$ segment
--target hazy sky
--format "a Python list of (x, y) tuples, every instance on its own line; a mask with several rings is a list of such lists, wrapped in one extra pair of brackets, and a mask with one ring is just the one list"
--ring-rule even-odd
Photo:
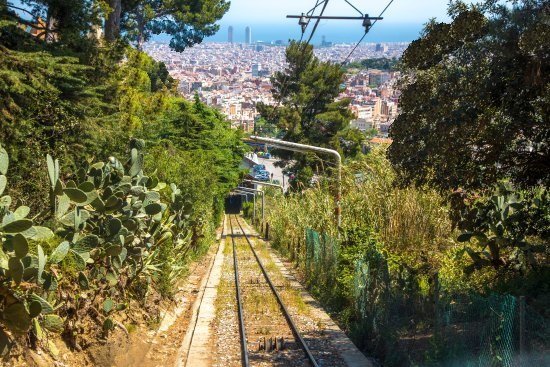
[[(262, 40), (267, 41), (278, 40), (299, 39), (301, 34), (297, 19), (287, 19), (286, 15), (297, 15), (308, 12), (315, 4), (317, 0), (231, 0), (231, 8), (218, 23), (221, 30), (215, 35), (206, 39), (206, 41), (227, 41), (227, 26), (234, 26), (234, 42), (244, 42), (244, 26), (251, 26), (254, 41)], [(418, 38), (424, 24), (431, 18), (436, 18), (441, 21), (448, 21), (446, 12), (448, 0), (394, 0), (384, 15), (384, 19), (375, 25), (364, 42), (405, 41), (411, 41)], [(322, 20), (313, 39), (312, 43), (319, 43), (324, 35), (328, 41), (355, 43), (365, 33), (360, 20)], [(391, 0), (348, 0), (363, 13), (367, 13), (372, 16), (377, 16)], [(344, 0), (329, 0), (325, 15), (355, 16), (359, 14)], [(158, 40), (165, 40), (170, 39), (162, 35), (152, 37)], [(20, 0), (12, 0), (11, 3), (20, 4)], [(312, 28), (312, 22), (306, 34), (306, 38)], [(469, 3), (476, 0), (464, 0)], [(316, 15), (321, 10), (319, 6)]]
[[(256, 24), (260, 22), (287, 24), (297, 21), (284, 18), (289, 14), (300, 14), (309, 10), (315, 5), (316, 0), (231, 0), (231, 8), (223, 19), (223, 23), (234, 22), (240, 24), (248, 22)], [(395, 0), (386, 12), (385, 17), (387, 22), (414, 23), (423, 23), (433, 17), (446, 19), (447, 0)], [(348, 0), (362, 12), (374, 16), (379, 14), (387, 4), (389, 0)], [(359, 14), (343, 0), (330, 0), (325, 13), (327, 15), (341, 15), (350, 16)]]
[[(248, 24), (252, 29), (253, 41), (262, 40), (267, 41), (279, 39), (284, 40), (291, 38), (298, 39), (301, 34), (297, 19), (287, 19), (285, 15), (297, 15), (308, 12), (315, 4), (317, 0), (231, 0), (231, 8), (220, 21), (220, 32), (207, 40), (214, 41), (227, 41), (227, 26), (232, 25), (235, 29), (234, 38), (236, 42), (244, 42), (244, 29)], [(364, 42), (403, 41), (412, 41), (418, 37), (423, 25), (432, 17), (442, 21), (449, 20), (446, 12), (448, 0), (394, 0), (384, 15), (384, 19), (375, 26)], [(360, 20), (322, 20), (313, 39), (313, 43), (319, 43), (322, 36), (326, 36), (328, 41), (355, 43), (365, 33)], [(372, 16), (378, 16), (390, 0), (348, 0), (363, 13), (367, 13)], [(329, 0), (325, 15), (353, 16), (360, 14), (343, 0)], [(309, 27), (305, 37), (313, 28)], [(319, 6), (316, 15), (321, 10)], [(474, 0), (465, 0), (471, 2)]]

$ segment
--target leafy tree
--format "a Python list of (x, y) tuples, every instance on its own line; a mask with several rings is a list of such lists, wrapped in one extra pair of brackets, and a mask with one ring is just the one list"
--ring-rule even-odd
[[(284, 133), (282, 138), (287, 141), (291, 141), (325, 147), (336, 148), (340, 147), (337, 135), (349, 125), (349, 121), (353, 118), (349, 106), (349, 99), (335, 101), (342, 89), (345, 74), (340, 66), (329, 62), (322, 62), (314, 55), (312, 45), (292, 41), (286, 51), (286, 60), (288, 64), (286, 70), (275, 73), (271, 79), (273, 86), (272, 93), (279, 105), (273, 106), (259, 104), (258, 109), (264, 119), (280, 128)], [(280, 164), (288, 167), (290, 159), (295, 161), (290, 170), (298, 170), (308, 166), (318, 171), (323, 169), (322, 161), (312, 155), (295, 154), (284, 151), (276, 153), (284, 160)]]
[(358, 129), (354, 128), (345, 128), (337, 133), (337, 135), (333, 139), (333, 144), (338, 150), (343, 152), (346, 157), (353, 157), (357, 156), (362, 153), (362, 144), (366, 139), (366, 135)]
[(223, 0), (108, 0), (109, 7), (105, 30), (106, 39), (113, 42), (122, 34), (126, 35), (128, 39), (136, 44), (138, 49), (154, 34), (166, 33), (171, 36), (170, 46), (177, 51), (182, 51), (186, 48), (201, 42), (204, 38), (215, 34), (219, 28), (215, 23), (228, 11), (230, 3)]
[(401, 112), (389, 132), (393, 142), (389, 150), (389, 157), (398, 172), (402, 183), (429, 184), (444, 190), (461, 188), (468, 189), (491, 188), (499, 179), (508, 178), (521, 187), (550, 184), (550, 124), (548, 120), (550, 104), (549, 51), (550, 27), (548, 23), (550, 8), (546, 0), (527, 0), (499, 2), (489, 0), (479, 5), (467, 5), (460, 1), (453, 2), (449, 9), (452, 23), (439, 23), (434, 20), (428, 23), (420, 39), (413, 41), (403, 55), (402, 62), (408, 73), (402, 84)]
[(19, 23), (30, 27), (36, 31), (36, 38), (45, 40), (50, 43), (63, 43), (70, 46), (74, 49), (78, 49), (82, 47), (82, 43), (85, 44), (93, 40), (87, 36), (93, 26), (100, 26), (100, 9), (95, 1), (78, 0), (74, 1), (58, 0), (22, 0), (20, 6), (5, 2), (5, 9), (4, 14), (15, 20)]
[(482, 198), (475, 201), (463, 212), (464, 218), (461, 224), (466, 231), (458, 237), (459, 241), (476, 245), (464, 247), (473, 262), (464, 270), (469, 273), (487, 266), (504, 271), (517, 271), (524, 274), (529, 270), (545, 264), (548, 254), (550, 234), (550, 194), (546, 188), (523, 192), (518, 192), (508, 183), (501, 183), (491, 198)]
[(241, 131), (230, 129), (230, 124), (219, 112), (204, 105), (197, 97), (193, 104), (180, 98), (171, 98), (166, 103), (163, 116), (144, 126), (138, 135), (144, 137), (153, 148), (146, 162), (158, 169), (161, 178), (178, 182), (186, 198), (193, 203), (195, 209), (190, 219), (192, 224), (194, 245), (200, 246), (202, 236), (214, 230), (208, 226), (217, 226), (221, 217), (224, 199), (228, 192), (239, 183), (239, 166), (246, 148), (241, 139)]
[(366, 59), (350, 63), (344, 66), (345, 70), (354, 69), (375, 69), (391, 71), (397, 69), (398, 59), (394, 58), (373, 58), (371, 59)]
[(260, 117), (255, 121), (254, 126), (254, 135), (258, 135), (272, 137), (276, 138), (277, 137), (279, 133), (279, 129), (274, 125), (267, 122), (264, 117)]
[[(50, 53), (42, 51), (20, 51), (11, 49), (0, 44), (0, 120), (0, 139), (13, 160), (13, 176), (17, 185), (9, 188), (14, 195), (21, 194), (35, 198), (39, 201), (45, 199), (47, 188), (43, 183), (40, 167), (41, 162), (36, 160), (36, 152), (55, 154), (67, 166), (84, 159), (87, 152), (83, 145), (88, 145), (89, 152), (95, 146), (90, 124), (83, 124), (83, 118), (98, 113), (98, 97), (92, 87), (87, 85), (87, 78), (90, 68), (79, 63), (76, 57), (54, 56)], [(11, 32), (16, 28), (9, 21), (0, 27), (0, 41), (22, 37), (19, 41), (5, 43), (12, 44), (26, 44), (28, 35), (23, 32), (20, 34)]]

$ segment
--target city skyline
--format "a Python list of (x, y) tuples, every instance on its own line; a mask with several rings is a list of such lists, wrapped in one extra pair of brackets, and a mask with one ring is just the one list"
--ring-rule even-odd
[[(209, 106), (213, 106), (226, 116), (235, 128), (240, 127), (247, 131), (253, 130), (259, 113), (255, 106), (259, 103), (271, 105), (276, 103), (273, 97), (270, 76), (284, 68), (286, 64), (285, 55), (286, 47), (282, 45), (274, 45), (270, 47), (257, 43), (208, 43), (197, 45), (182, 52), (171, 51), (167, 44), (152, 42), (145, 45), (145, 51), (158, 61), (164, 62), (171, 76), (178, 80), (178, 89), (182, 95), (189, 99), (198, 97)], [(349, 125), (363, 131), (375, 129), (384, 137), (398, 112), (398, 90), (394, 87), (398, 73), (388, 70), (361, 70), (346, 74), (346, 87), (340, 97), (351, 99), (350, 109), (356, 117)], [(349, 60), (356, 61), (371, 58), (398, 58), (406, 47), (407, 43), (388, 43), (380, 44), (366, 43), (359, 45)], [(354, 45), (335, 45), (326, 41), (324, 47), (315, 48), (314, 54), (322, 61), (341, 63), (347, 58)], [(247, 27), (249, 40), (253, 30)], [(224, 33), (228, 36), (229, 28)], [(237, 35), (241, 30), (235, 29)]]
[[(228, 42), (228, 31), (229, 27), (233, 27), (233, 43), (246, 43), (245, 30), (247, 26), (254, 30), (253, 35), (253, 41), (270, 42), (280, 40), (286, 42), (291, 39), (300, 39), (301, 35), (300, 29), (298, 25), (281, 26), (266, 24), (235, 24), (221, 25), (217, 34), (213, 36), (205, 38), (203, 42)], [(380, 23), (373, 28), (365, 39), (365, 42), (410, 42), (418, 38), (423, 28), (423, 25), (415, 24), (407, 24), (393, 25)], [(312, 44), (321, 44), (323, 36), (329, 41), (337, 43), (356, 43), (364, 33), (364, 29), (360, 23), (344, 25), (330, 24), (320, 25), (315, 35), (312, 40)], [(164, 35), (153, 36), (152, 41), (165, 42), (169, 41), (171, 37)]]
[[(254, 29), (254, 39), (267, 42), (277, 40), (299, 39), (301, 35), (300, 28), (296, 19), (287, 19), (286, 15), (298, 15), (311, 9), (316, 2), (309, 0), (280, 0), (276, 2), (264, 2), (251, 4), (248, 0), (232, 0), (230, 9), (219, 22), (220, 30), (216, 35), (206, 38), (205, 42), (220, 42), (226, 39), (227, 26), (232, 26), (236, 29), (244, 29), (247, 25)], [(384, 14), (384, 19), (376, 24), (369, 33), (364, 41), (371, 42), (409, 42), (419, 37), (425, 23), (432, 18), (436, 18), (441, 21), (448, 20), (447, 9), (447, 1), (435, 0), (399, 1), (394, 1)], [(321, 20), (312, 42), (320, 45), (323, 34), (330, 41), (336, 42), (353, 43), (358, 41), (365, 32), (360, 21), (353, 21)], [(350, 16), (359, 14), (343, 0), (333, 0), (328, 3), (325, 14)], [(362, 12), (374, 16), (378, 15), (387, 5), (386, 1), (375, 4), (362, 1), (349, 1)], [(245, 42), (243, 31), (235, 33), (234, 42)], [(468, 0), (467, 4), (474, 1)]]

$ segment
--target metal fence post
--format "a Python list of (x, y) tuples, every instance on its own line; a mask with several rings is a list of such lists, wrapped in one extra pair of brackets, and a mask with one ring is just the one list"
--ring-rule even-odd
[(526, 353), (526, 339), (525, 335), (526, 329), (525, 321), (526, 311), (525, 296), (520, 296), (519, 299), (519, 346), (520, 366), (525, 365), (523, 360)]
[(434, 291), (433, 296), (434, 318), (435, 316), (434, 323), (434, 334), (438, 340), (441, 336), (441, 323), (439, 311), (439, 300), (440, 296), (439, 291), (440, 291), (439, 282), (439, 276), (437, 272), (434, 275), (433, 279), (433, 283)]

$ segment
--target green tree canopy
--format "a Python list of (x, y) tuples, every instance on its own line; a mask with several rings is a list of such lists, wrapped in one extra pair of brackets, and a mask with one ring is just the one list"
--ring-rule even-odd
[[(349, 99), (335, 101), (342, 90), (345, 74), (340, 65), (329, 62), (322, 62), (314, 55), (312, 45), (293, 41), (287, 48), (286, 53), (287, 68), (283, 71), (276, 72), (271, 79), (273, 86), (272, 93), (278, 104), (274, 106), (259, 104), (257, 108), (264, 119), (280, 128), (283, 132), (283, 140), (331, 148), (340, 149), (340, 143), (345, 141), (339, 133), (349, 126), (349, 122), (353, 117), (349, 107)], [(283, 159), (282, 164), (287, 166), (290, 160), (294, 160), (292, 170), (299, 170), (307, 166), (322, 169), (322, 164), (312, 156), (308, 156), (281, 151), (277, 154)], [(357, 134), (347, 134), (346, 138), (357, 137)]]
[[(117, 2), (121, 2), (120, 23), (120, 29), (140, 50), (143, 43), (150, 39), (151, 35), (164, 33), (171, 36), (170, 47), (177, 51), (182, 51), (186, 48), (201, 42), (206, 37), (213, 35), (219, 30), (219, 26), (215, 23), (228, 11), (230, 3), (223, 0), (115, 0), (111, 6), (114, 10), (118, 6)], [(105, 26), (109, 28), (109, 23)]]
[(182, 51), (186, 48), (201, 42), (204, 38), (214, 34), (220, 29), (216, 23), (229, 10), (230, 2), (223, 0), (56, 0), (23, 0), (18, 4), (0, 0), (0, 16), (7, 16), (21, 24), (31, 27), (36, 30), (39, 36), (51, 43), (65, 43), (75, 50), (81, 49), (89, 43), (95, 41), (90, 35), (98, 36), (98, 31), (104, 23), (104, 33), (106, 41), (115, 42), (121, 40), (133, 42), (139, 50), (153, 34), (167, 34), (171, 36), (170, 46), (175, 50)]
[(509, 178), (518, 185), (525, 187), (550, 183), (550, 124), (548, 120), (550, 105), (550, 50), (548, 40), (550, 36), (550, 8), (546, 0), (529, 0), (498, 2), (489, 0), (479, 5), (466, 5), (460, 1), (452, 3), (449, 9), (451, 23), (429, 22), (420, 39), (411, 43), (401, 59), (409, 75), (403, 81), (401, 103), (402, 112), (393, 124), (390, 134), (393, 142), (389, 150), (389, 157), (404, 183), (428, 184), (444, 189), (466, 188), (473, 189), (490, 187), (501, 178)]
[(399, 60), (395, 58), (387, 58), (384, 57), (380, 58), (376, 58), (366, 59), (346, 64), (344, 68), (347, 70), (350, 69), (375, 69), (391, 71), (396, 69), (398, 64)]

